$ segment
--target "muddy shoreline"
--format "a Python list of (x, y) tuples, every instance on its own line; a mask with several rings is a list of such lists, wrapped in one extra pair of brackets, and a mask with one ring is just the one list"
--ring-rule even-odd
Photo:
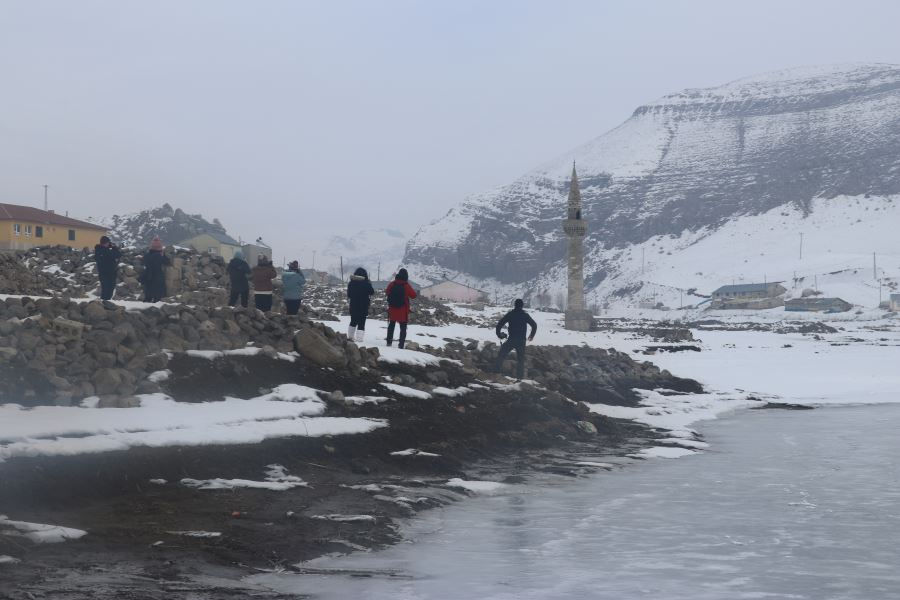
[[(656, 434), (642, 426), (589, 413), (586, 407), (535, 385), (521, 384), (509, 390), (509, 379), (467, 374), (461, 368), (444, 367), (449, 386), (475, 383), (473, 392), (461, 397), (423, 400), (397, 397), (383, 403), (353, 404), (330, 398), (327, 415), (386, 419), (391, 425), (364, 435), (280, 438), (249, 445), (136, 448), (127, 451), (71, 456), (19, 458), (0, 464), (0, 513), (18, 520), (62, 525), (89, 531), (85, 537), (60, 544), (33, 545), (21, 539), (0, 535), (0, 554), (18, 557), (20, 564), (0, 565), (0, 598), (208, 598), (283, 597), (266, 591), (245, 589), (239, 578), (263, 570), (290, 569), (295, 563), (328, 554), (376, 549), (400, 541), (397, 523), (422, 511), (465, 499), (469, 492), (447, 484), (453, 478), (521, 483), (546, 473), (575, 477), (587, 475), (597, 468), (575, 464), (599, 456), (624, 455), (651, 444)], [(166, 389), (177, 398), (198, 401), (220, 398), (223, 389), (246, 393), (258, 391), (263, 382), (300, 382), (323, 389), (342, 389), (346, 395), (368, 392), (381, 377), (423, 377), (422, 370), (399, 364), (354, 377), (259, 356), (210, 360), (182, 357), (172, 361), (173, 375)], [(280, 491), (260, 489), (201, 490), (182, 485), (181, 479), (238, 478), (259, 481), (272, 463), (303, 480), (307, 486)], [(412, 447), (439, 456), (390, 454)], [(192, 537), (178, 532), (212, 532), (216, 537)], [(223, 373), (242, 374), (229, 380)]]

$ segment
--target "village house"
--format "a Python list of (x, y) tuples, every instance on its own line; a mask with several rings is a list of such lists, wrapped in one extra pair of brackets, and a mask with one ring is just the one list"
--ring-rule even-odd
[(422, 288), (420, 293), (423, 297), (440, 300), (455, 302), (486, 302), (488, 299), (488, 293), (470, 286), (449, 280), (446, 280), (436, 284)]
[(900, 312), (900, 293), (890, 293), (890, 310), (894, 312)]
[(712, 299), (710, 308), (715, 309), (767, 309), (784, 305), (781, 295), (788, 291), (778, 282), (742, 284), (721, 286), (711, 294)]
[(184, 247), (188, 247), (200, 252), (207, 252), (220, 256), (226, 261), (231, 260), (234, 256), (234, 252), (241, 249), (241, 243), (222, 232), (209, 232), (199, 234), (193, 237), (177, 243), (176, 245)]
[(27, 206), (0, 203), (0, 250), (12, 250), (27, 249), (38, 246), (51, 246), (60, 245), (75, 248), (91, 248), (99, 242), (100, 237), (106, 234), (105, 228), (95, 224), (60, 215), (51, 210), (47, 211)]
[(242, 245), (241, 247), (245, 260), (252, 266), (256, 265), (260, 255), (266, 256), (269, 261), (272, 262), (272, 248), (262, 241), (262, 237), (258, 237), (254, 243), (247, 243)]
[(796, 312), (824, 312), (829, 313), (844, 312), (848, 311), (852, 308), (851, 304), (839, 298), (808, 297), (787, 300), (785, 303), (785, 310)]

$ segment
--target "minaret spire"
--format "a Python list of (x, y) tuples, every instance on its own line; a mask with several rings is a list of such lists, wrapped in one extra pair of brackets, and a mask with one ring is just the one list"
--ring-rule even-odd
[(567, 217), (563, 224), (563, 228), (568, 240), (568, 300), (565, 313), (565, 329), (580, 331), (589, 331), (593, 323), (593, 315), (585, 308), (583, 264), (584, 260), (584, 253), (583, 244), (586, 233), (586, 225), (582, 217), (582, 203), (575, 163), (573, 160), (572, 173), (568, 196)]

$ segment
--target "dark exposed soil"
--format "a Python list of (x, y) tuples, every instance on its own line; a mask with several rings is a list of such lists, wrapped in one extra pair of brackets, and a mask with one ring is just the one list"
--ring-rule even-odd
[[(146, 448), (92, 455), (14, 459), (0, 465), (0, 512), (18, 520), (57, 524), (87, 530), (89, 535), (60, 545), (32, 545), (21, 538), (0, 536), (0, 553), (20, 557), (20, 565), (0, 565), (0, 598), (192, 598), (283, 597), (266, 591), (234, 588), (236, 578), (257, 570), (281, 567), (324, 554), (384, 546), (398, 541), (397, 520), (466, 496), (443, 485), (451, 477), (523, 478), (540, 471), (577, 475), (573, 458), (580, 454), (626, 453), (654, 434), (635, 424), (601, 417), (559, 395), (524, 384), (514, 391), (499, 391), (483, 380), (484, 386), (462, 397), (419, 400), (398, 397), (380, 404), (347, 404), (336, 399), (328, 402), (327, 415), (387, 419), (391, 425), (366, 435), (272, 439), (255, 445)], [(259, 356), (209, 360), (180, 356), (169, 362), (173, 372), (166, 391), (182, 401), (216, 400), (228, 395), (248, 398), (280, 383), (296, 382), (327, 391), (340, 389), (346, 394), (369, 394), (381, 377), (405, 375), (423, 379), (422, 371), (410, 366), (387, 367), (352, 377), (325, 369)], [(262, 479), (266, 465), (278, 463), (310, 485), (279, 492), (240, 488), (233, 490), (196, 490), (178, 483), (184, 477)], [(449, 387), (473, 382), (471, 375), (451, 366), (445, 369)], [(373, 516), (375, 520), (343, 522), (312, 518), (332, 514)], [(391, 452), (415, 447), (441, 456), (391, 456)], [(219, 538), (194, 538), (170, 532), (199, 531), (222, 532)], [(381, 486), (378, 492), (346, 487), (373, 483)], [(591, 422), (599, 433), (586, 433), (580, 422)], [(151, 484), (150, 479), (165, 479), (165, 484)]]

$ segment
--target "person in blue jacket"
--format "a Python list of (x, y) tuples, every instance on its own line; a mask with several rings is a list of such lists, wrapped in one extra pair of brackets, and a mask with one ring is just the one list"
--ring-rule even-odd
[(306, 281), (305, 277), (300, 270), (299, 262), (295, 260), (288, 264), (288, 269), (282, 275), (283, 296), (287, 314), (290, 315), (297, 315), (300, 307), (304, 288)]

